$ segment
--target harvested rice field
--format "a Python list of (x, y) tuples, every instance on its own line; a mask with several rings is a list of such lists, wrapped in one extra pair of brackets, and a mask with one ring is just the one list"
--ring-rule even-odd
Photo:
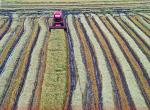
[(136, 13), (132, 12), (110, 13), (75, 11), (64, 10), (64, 17), (67, 27), (66, 31), (63, 29), (55, 29), (49, 30), (50, 23), (52, 20), (52, 11), (48, 11), (48, 15), (45, 11), (43, 14), (34, 14), (34, 12), (20, 14), (20, 11), (10, 12), (2, 10), (0, 12), (0, 110), (150, 110), (150, 12), (142, 12)]

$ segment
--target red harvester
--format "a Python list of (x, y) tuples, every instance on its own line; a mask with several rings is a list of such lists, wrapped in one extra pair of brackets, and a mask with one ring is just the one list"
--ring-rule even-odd
[(50, 30), (53, 29), (64, 29), (66, 32), (67, 27), (66, 29), (66, 25), (65, 21), (62, 16), (63, 16), (61, 11), (55, 11), (53, 14), (53, 19), (52, 23), (51, 23), (49, 28)]

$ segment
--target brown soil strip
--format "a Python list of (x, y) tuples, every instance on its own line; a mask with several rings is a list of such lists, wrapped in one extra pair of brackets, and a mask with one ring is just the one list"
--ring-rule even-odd
[(15, 42), (17, 38), (18, 40), (21, 36), (22, 30), (23, 32), (23, 27), (24, 19), (21, 19), (19, 25), (17, 26), (15, 34), (11, 37), (5, 47), (4, 47), (2, 52), (0, 56), (0, 64), (1, 66), (4, 62), (8, 54), (11, 49), (11, 48)]
[(91, 53), (85, 37), (79, 22), (77, 18), (75, 18), (75, 23), (77, 28), (76, 28), (81, 42), (83, 49), (83, 50), (85, 57), (87, 68), (88, 73), (91, 81), (92, 83), (92, 90), (94, 94), (94, 98), (93, 96), (91, 103), (92, 101), (91, 105), (91, 109), (94, 110), (98, 110), (99, 108), (99, 101), (98, 90), (96, 80), (94, 68), (94, 66), (92, 58), (92, 54)]
[(116, 26), (112, 26), (108, 21), (104, 15), (102, 18), (101, 16), (101, 18), (103, 22), (109, 30), (113, 35), (117, 41), (124, 52), (124, 53), (126, 56), (129, 62), (129, 63), (133, 68), (135, 72), (132, 73), (136, 76), (137, 80), (138, 85), (139, 84), (141, 91), (142, 92), (144, 96), (146, 101), (148, 102), (150, 98), (150, 92), (149, 85), (147, 81), (143, 75), (143, 74), (142, 70), (140, 66), (132, 54), (124, 41), (118, 33), (114, 28)]
[[(87, 17), (93, 30), (95, 33), (98, 39), (101, 44), (102, 47), (105, 52), (107, 58), (111, 67), (112, 71), (112, 73), (114, 77), (116, 84), (120, 100), (120, 102), (122, 110), (130, 110), (130, 108), (127, 98), (126, 94), (124, 90), (123, 84), (122, 83), (121, 78), (119, 74), (120, 74), (116, 63), (112, 55), (111, 51), (108, 46), (108, 45), (105, 40), (103, 35), (102, 34), (98, 29), (94, 22), (93, 21), (90, 17)], [(115, 108), (117, 109), (120, 107)]]
[(122, 21), (120, 17), (115, 17), (115, 18), (119, 24), (124, 28), (122, 29), (125, 29), (128, 34), (132, 37), (133, 37), (133, 38), (136, 42), (138, 44), (139, 48), (143, 48), (141, 50), (143, 51), (148, 58), (150, 58), (150, 51), (148, 47), (140, 40), (142, 39), (138, 39), (140, 38), (134, 33), (132, 29), (131, 29)]
[(37, 34), (39, 29), (38, 21), (37, 23), (35, 19), (35, 24), (32, 32), (32, 36), (30, 37), (30, 41), (28, 43), (25, 47), (25, 49), (22, 54), (20, 63), (19, 64), (17, 68), (16, 69), (14, 76), (13, 75), (12, 80), (9, 88), (5, 98), (2, 106), (5, 110), (9, 110), (13, 109), (14, 104), (17, 97), (18, 91), (20, 87), (20, 85), (22, 82), (24, 78), (24, 76), (26, 72), (27, 68), (27, 64), (29, 63), (29, 59), (32, 48), (34, 42), (38, 36)]
[(138, 27), (149, 37), (150, 37), (150, 30), (149, 30), (140, 23), (137, 19), (138, 16), (136, 15), (134, 16), (128, 16), (131, 21)]
[(45, 43), (44, 43), (42, 51), (40, 57), (41, 55), (40, 66), (39, 73), (37, 85), (34, 96), (33, 103), (31, 109), (34, 110), (39, 110), (40, 108), (39, 109), (40, 105), (40, 102), (42, 89), (43, 79), (44, 81), (44, 76), (46, 65), (47, 51), (48, 41), (50, 34), (50, 33), (49, 31), (45, 39)]
[(11, 24), (11, 21), (9, 19), (0, 30), (0, 40), (3, 38), (4, 34), (8, 31)]

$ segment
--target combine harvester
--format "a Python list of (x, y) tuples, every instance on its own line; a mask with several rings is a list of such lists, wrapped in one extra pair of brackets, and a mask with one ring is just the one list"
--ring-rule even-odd
[(66, 23), (63, 17), (62, 11), (55, 11), (53, 14), (53, 20), (50, 24), (49, 30), (51, 31), (51, 29), (65, 29), (63, 30), (67, 31)]

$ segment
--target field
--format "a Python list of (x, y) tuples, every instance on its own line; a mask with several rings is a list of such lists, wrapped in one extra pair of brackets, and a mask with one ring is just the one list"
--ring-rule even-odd
[(67, 31), (60, 29), (49, 31), (49, 27), (53, 10), (45, 10), (42, 14), (34, 13), (37, 9), (26, 12), (19, 11), (15, 8), (8, 13), (8, 11), (4, 11), (5, 6), (0, 8), (0, 110), (78, 110), (150, 110), (150, 11), (132, 12), (102, 12), (83, 11), (71, 10), (62, 10), (65, 14), (65, 20), (67, 24)]

